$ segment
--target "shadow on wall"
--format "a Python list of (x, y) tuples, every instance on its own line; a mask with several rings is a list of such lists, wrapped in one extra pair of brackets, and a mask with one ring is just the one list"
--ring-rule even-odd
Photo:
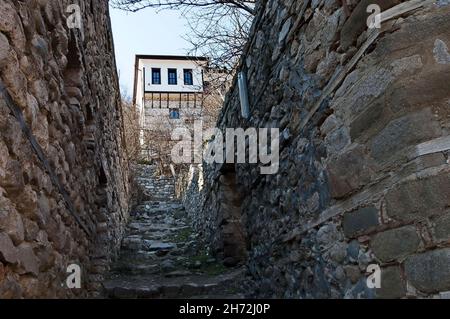
[(226, 165), (222, 170), (222, 174), (219, 179), (219, 186), (218, 195), (219, 203), (218, 220), (220, 223), (220, 228), (222, 240), (218, 248), (217, 255), (223, 258), (224, 265), (232, 267), (245, 262), (247, 258), (247, 254), (246, 233), (243, 227), (242, 212), (241, 208), (242, 204), (242, 197), (239, 191), (236, 181), (235, 165)]

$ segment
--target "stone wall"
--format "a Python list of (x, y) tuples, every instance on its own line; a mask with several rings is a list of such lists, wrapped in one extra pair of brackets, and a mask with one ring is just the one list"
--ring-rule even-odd
[[(384, 11), (406, 1), (369, 0), (351, 1), (345, 8), (336, 0), (268, 0), (259, 2), (250, 40), (239, 68), (247, 73), (251, 115), (249, 119), (241, 118), (237, 81), (228, 94), (218, 127), (280, 127), (280, 169), (276, 175), (261, 175), (257, 165), (249, 164), (204, 166), (204, 200), (189, 212), (196, 221), (196, 227), (216, 254), (226, 257), (226, 247), (235, 244), (235, 263), (246, 263), (252, 277), (255, 296), (298, 298), (363, 298), (440, 297), (450, 290), (450, 168), (449, 164), (450, 94), (450, 7), (445, 0), (410, 11), (383, 22), (380, 29), (368, 29), (366, 7), (377, 2)], [(370, 289), (366, 283), (369, 264), (381, 266), (381, 289)], [(243, 244), (247, 249), (247, 256), (240, 254)]]
[[(128, 168), (124, 158), (123, 129), (120, 98), (107, 0), (65, 0), (17, 1), (1, 0), (0, 5), (0, 274), (0, 298), (37, 297), (79, 297), (91, 295), (96, 290), (104, 272), (118, 247), (124, 224), (128, 217)], [(82, 289), (69, 289), (66, 285), (67, 269), (72, 263), (81, 266)], [(67, 7), (76, 3), (81, 9), (81, 28), (68, 28), (67, 18), (76, 12)]]
[(141, 201), (149, 200), (152, 201), (167, 201), (175, 199), (175, 180), (173, 176), (169, 175), (163, 175), (159, 174), (158, 170), (156, 165), (136, 165), (133, 170), (136, 175), (135, 179), (134, 179), (143, 194)]

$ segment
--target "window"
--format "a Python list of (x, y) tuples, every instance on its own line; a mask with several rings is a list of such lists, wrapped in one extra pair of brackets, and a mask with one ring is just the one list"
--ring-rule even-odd
[(152, 84), (161, 84), (161, 69), (157, 68), (152, 68)]
[(170, 109), (169, 118), (172, 119), (179, 119), (180, 117), (179, 109), (177, 108), (172, 108), (174, 109)]
[(177, 85), (177, 70), (175, 69), (168, 69), (168, 84), (171, 85)]
[(192, 69), (184, 69), (184, 84), (187, 85), (193, 85), (193, 76)]

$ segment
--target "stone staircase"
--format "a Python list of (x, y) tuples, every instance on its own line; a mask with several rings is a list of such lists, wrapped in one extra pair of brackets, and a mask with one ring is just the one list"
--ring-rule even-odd
[(153, 179), (147, 169), (139, 169), (138, 184), (155, 194), (151, 200), (143, 202), (132, 211), (132, 216), (122, 243), (119, 259), (113, 264), (109, 275), (103, 285), (103, 291), (104, 297), (111, 298), (243, 298), (244, 296), (240, 291), (242, 281), (244, 277), (244, 268), (227, 268), (210, 256), (202, 246), (197, 235), (191, 229), (187, 215), (181, 204), (175, 198), (173, 188), (161, 182), (164, 178)]
[(164, 202), (174, 200), (175, 198), (175, 182), (173, 176), (164, 176), (166, 175), (156, 176), (153, 174), (156, 169), (154, 165), (140, 165), (135, 168), (137, 176), (136, 177), (136, 181), (140, 186), (144, 192), (149, 197), (154, 201), (160, 201)]

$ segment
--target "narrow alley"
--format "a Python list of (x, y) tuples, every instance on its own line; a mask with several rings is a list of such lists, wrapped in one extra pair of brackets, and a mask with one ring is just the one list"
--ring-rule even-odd
[[(115, 299), (106, 301), (119, 305), (118, 299), (181, 299), (204, 298), (270, 299), (450, 299), (450, 0), (240, 0), (234, 1), (70, 0), (0, 0), (0, 299)], [(155, 19), (158, 13), (174, 6), (181, 12), (190, 8), (196, 21), (183, 30), (195, 41), (200, 32), (208, 50), (181, 50), (182, 44), (171, 41), (167, 33), (174, 33), (175, 19)], [(144, 300), (148, 304), (160, 305), (167, 303)], [(165, 44), (173, 45), (173, 50), (164, 50)]]
[(244, 298), (241, 283), (244, 278), (245, 268), (226, 268), (207, 253), (200, 241), (200, 237), (192, 231), (186, 212), (182, 205), (175, 198), (173, 177), (154, 177), (152, 166), (141, 165), (137, 170), (136, 180), (139, 186), (151, 196), (133, 209), (131, 215), (121, 247), (119, 259), (114, 263), (109, 277), (104, 283), (105, 297), (114, 298)]

